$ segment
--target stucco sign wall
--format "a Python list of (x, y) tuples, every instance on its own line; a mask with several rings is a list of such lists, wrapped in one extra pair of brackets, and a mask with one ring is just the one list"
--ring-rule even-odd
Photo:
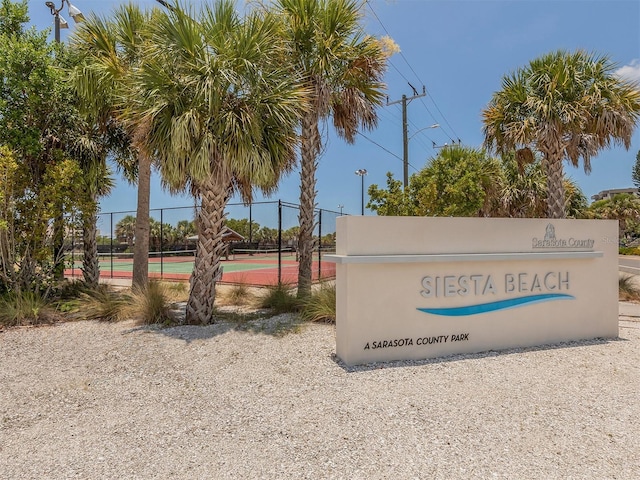
[(467, 353), (601, 337), (611, 338), (618, 336), (618, 231), (616, 221), (581, 220), (395, 217), (342, 216), (337, 219), (337, 250), (330, 260), (336, 262), (336, 354), (348, 365), (382, 361), (431, 358), (459, 353)]

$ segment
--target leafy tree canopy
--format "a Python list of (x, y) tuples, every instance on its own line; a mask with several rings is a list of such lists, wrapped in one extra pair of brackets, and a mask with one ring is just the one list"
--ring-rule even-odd
[[(386, 190), (372, 184), (369, 189), (370, 200), (367, 206), (379, 215), (484, 216), (531, 218), (544, 216), (546, 211), (547, 185), (545, 172), (540, 158), (534, 158), (530, 163), (524, 164), (519, 163), (514, 152), (506, 154), (499, 160), (488, 157), (483, 151), (464, 147), (455, 146), (444, 149), (421, 170), (412, 176), (407, 189), (403, 190), (401, 182), (388, 173)], [(564, 186), (567, 215), (580, 218), (587, 206), (586, 198), (576, 183), (565, 177)]]

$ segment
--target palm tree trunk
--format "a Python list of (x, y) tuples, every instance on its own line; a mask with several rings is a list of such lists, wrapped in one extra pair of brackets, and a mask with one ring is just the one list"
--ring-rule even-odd
[(543, 150), (544, 158), (544, 164), (547, 175), (547, 218), (565, 218), (565, 200), (563, 180), (563, 166), (562, 162), (563, 156), (561, 147), (558, 144), (548, 149)]
[(304, 298), (310, 296), (312, 281), (312, 259), (315, 240), (313, 236), (315, 215), (316, 182), (315, 175), (317, 168), (317, 156), (320, 150), (321, 141), (318, 126), (318, 114), (314, 112), (305, 116), (302, 121), (301, 162), (301, 176), (298, 247), (299, 265), (297, 298)]
[(217, 181), (213, 176), (201, 184), (201, 208), (196, 216), (196, 224), (198, 235), (194, 268), (190, 281), (190, 293), (186, 309), (186, 323), (200, 325), (212, 323), (213, 319), (216, 285), (222, 276), (221, 258), (225, 247), (223, 239), (224, 211), (230, 195), (230, 181)]
[(138, 159), (139, 163), (138, 178), (137, 206), (135, 232), (135, 240), (133, 260), (133, 274), (132, 285), (136, 288), (145, 288), (148, 282), (149, 225), (151, 161), (151, 157), (141, 151)]
[(94, 206), (83, 213), (82, 221), (83, 227), (83, 266), (82, 268), (84, 281), (89, 286), (93, 288), (97, 287), (99, 283), (100, 271), (97, 243), (96, 239), (97, 231), (97, 216), (95, 204), (98, 203), (94, 197), (93, 202)]

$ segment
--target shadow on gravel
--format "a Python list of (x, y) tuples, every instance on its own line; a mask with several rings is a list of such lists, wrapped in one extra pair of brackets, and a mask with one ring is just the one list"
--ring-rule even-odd
[(297, 315), (289, 314), (274, 315), (265, 317), (265, 312), (259, 314), (237, 315), (233, 320), (227, 320), (205, 326), (183, 325), (165, 327), (161, 325), (143, 325), (127, 330), (123, 334), (138, 332), (146, 332), (159, 334), (188, 343), (193, 341), (210, 339), (234, 331), (270, 335), (277, 337), (299, 332), (304, 322)]
[(384, 362), (378, 362), (353, 366), (347, 366), (334, 354), (330, 357), (334, 362), (347, 373), (363, 372), (382, 369), (393, 368), (400, 368), (435, 364), (439, 364), (462, 361), (495, 357), (541, 351), (601, 345), (617, 342), (626, 342), (630, 340), (618, 337), (616, 338), (601, 338), (544, 345), (532, 347), (527, 347), (513, 348), (501, 350), (492, 350), (484, 352), (463, 354), (458, 354), (442, 357), (420, 360), (408, 360)]

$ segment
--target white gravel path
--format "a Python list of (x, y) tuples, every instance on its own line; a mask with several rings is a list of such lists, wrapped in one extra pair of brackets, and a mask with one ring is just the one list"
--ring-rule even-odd
[(400, 362), (347, 369), (335, 360), (335, 327), (328, 325), (309, 325), (294, 333), (278, 336), (221, 325), (206, 327), (179, 327), (162, 330), (136, 327), (132, 322), (113, 324), (93, 322), (64, 323), (51, 327), (13, 329), (0, 333), (0, 479), (491, 479), (640, 479), (640, 321), (620, 318), (620, 339), (565, 344), (547, 348), (513, 350), (419, 362)]

